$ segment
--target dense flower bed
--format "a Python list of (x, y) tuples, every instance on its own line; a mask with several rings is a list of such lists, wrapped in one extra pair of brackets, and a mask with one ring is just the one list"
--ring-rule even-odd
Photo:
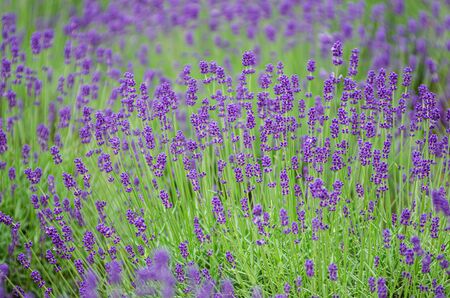
[(340, 1), (126, 1), (63, 1), (52, 6), (40, 1), (7, 1), (0, 4), (2, 15), (0, 94), (0, 297), (131, 297), (135, 296), (254, 297), (446, 297), (449, 293), (450, 189), (449, 110), (450, 2), (393, 0), (383, 4)]

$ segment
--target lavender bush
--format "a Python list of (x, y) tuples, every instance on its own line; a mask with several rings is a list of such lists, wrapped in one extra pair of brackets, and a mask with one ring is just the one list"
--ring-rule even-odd
[(449, 249), (450, 237), (450, 155), (449, 146), (450, 120), (450, 2), (431, 0), (371, 2), (289, 0), (277, 1), (54, 1), (5, 0), (1, 3), (0, 146), (0, 297), (271, 297), (447, 297), (450, 293)]

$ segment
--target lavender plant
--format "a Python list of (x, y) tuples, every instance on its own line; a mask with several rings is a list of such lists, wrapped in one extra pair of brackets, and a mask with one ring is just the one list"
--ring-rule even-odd
[(137, 296), (186, 297), (446, 297), (450, 292), (448, 253), (450, 220), (449, 99), (450, 2), (422, 0), (411, 4), (401, 0), (378, 3), (335, 1), (99, 1), (65, 1), (51, 5), (38, 1), (6, 1), (2, 4), (0, 98), (0, 297), (132, 297)]

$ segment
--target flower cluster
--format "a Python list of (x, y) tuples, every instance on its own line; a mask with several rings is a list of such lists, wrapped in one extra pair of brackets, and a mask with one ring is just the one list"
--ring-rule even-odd
[[(449, 256), (450, 117), (448, 76), (450, 43), (446, 40), (450, 26), (449, 4), (430, 0), (425, 5), (396, 0), (388, 4), (366, 5), (362, 2), (332, 1), (231, 2), (227, 1), (125, 1), (114, 0), (59, 4), (37, 20), (33, 14), (23, 16), (21, 1), (1, 3), (0, 8), (18, 12), (4, 14), (1, 19), (0, 59), (0, 252), (0, 290), (0, 297), (29, 297), (31, 292), (43, 297), (100, 297), (151, 296), (236, 297), (345, 296), (448, 296)], [(25, 17), (30, 27), (19, 27)]]

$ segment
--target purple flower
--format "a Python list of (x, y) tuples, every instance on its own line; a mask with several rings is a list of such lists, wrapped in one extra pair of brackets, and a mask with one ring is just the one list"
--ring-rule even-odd
[(221, 297), (224, 298), (232, 298), (236, 297), (234, 292), (234, 288), (232, 282), (229, 280), (227, 279), (222, 281), (221, 292)]
[(88, 171), (83, 162), (80, 158), (76, 158), (75, 160), (74, 158), (74, 162), (76, 169), (76, 171), (81, 175), (83, 175), (87, 173)]
[(240, 200), (241, 206), (241, 210), (243, 211), (244, 215), (244, 217), (248, 217), (249, 215), (248, 211), (249, 211), (248, 203), (248, 199), (245, 197)]
[(56, 165), (61, 163), (62, 161), (61, 155), (59, 153), (59, 148), (57, 146), (53, 146), (50, 148), (50, 152), (52, 155), (54, 162)]
[(188, 246), (188, 241), (185, 241), (180, 243), (179, 248), (181, 256), (186, 260), (189, 255), (188, 248), (187, 244)]
[(8, 275), (9, 273), (9, 266), (6, 264), (0, 264), (0, 286)]
[(410, 225), (410, 221), (411, 213), (409, 209), (408, 208), (404, 208), (401, 215), (400, 222), (401, 224), (406, 226)]
[(448, 200), (446, 199), (446, 195), (445, 190), (442, 186), (439, 190), (433, 190), (432, 193), (432, 201), (436, 212), (438, 212), (442, 211), (445, 216), (450, 217), (450, 206)]
[(390, 248), (391, 234), (390, 230), (389, 229), (385, 229), (383, 232), (383, 236), (384, 246), (386, 248)]
[(95, 237), (93, 233), (89, 231), (88, 231), (84, 234), (82, 242), (87, 252), (91, 251), (92, 250), (96, 242)]
[(120, 263), (116, 261), (111, 261), (111, 262), (105, 264), (106, 271), (108, 275), (108, 282), (111, 284), (119, 284), (121, 281), (121, 277), (122, 267)]
[(31, 273), (31, 277), (33, 281), (33, 282), (37, 284), (39, 288), (41, 288), (45, 285), (45, 281), (43, 280), (42, 279), (40, 273), (37, 271), (32, 271)]
[(286, 282), (284, 286), (284, 293), (287, 295), (289, 295), (291, 288), (290, 284)]
[(333, 58), (333, 64), (337, 66), (341, 65), (343, 62), (342, 58), (343, 54), (342, 44), (338, 39), (333, 45), (331, 49)]
[(265, 32), (266, 36), (269, 41), (274, 42), (276, 38), (276, 34), (277, 32), (275, 27), (269, 24), (265, 28)]
[(302, 278), (303, 277), (299, 276), (295, 279), (295, 284), (297, 288), (297, 292), (300, 292), (301, 291), (302, 283)]
[(15, 180), (16, 176), (16, 172), (14, 167), (11, 167), (8, 171), (8, 176), (11, 181)]
[(165, 190), (161, 190), (159, 195), (161, 200), (163, 204), (166, 209), (169, 209), (173, 207), (173, 205), (169, 200), (169, 195)]
[(437, 239), (438, 238), (439, 226), (439, 217), (433, 217), (431, 221), (431, 225), (430, 230), (431, 238)]
[(243, 176), (242, 169), (238, 167), (236, 168), (234, 168), (234, 170), (236, 182), (240, 183), (243, 182)]
[[(11, 63), (8, 59), (4, 58), (2, 58), (1, 71), (1, 76), (5, 79), (9, 78), (11, 74)], [(10, 104), (10, 108), (12, 106), (15, 106)], [(14, 92), (12, 91), (10, 90), (10, 92)]]
[(21, 264), (24, 269), (29, 269), (30, 267), (30, 263), (29, 259), (24, 255), (26, 254), (20, 253), (17, 258), (17, 261)]
[(211, 203), (212, 203), (214, 216), (219, 224), (224, 224), (226, 223), (226, 219), (223, 206), (221, 200), (217, 197), (213, 197)]
[(375, 277), (369, 277), (368, 279), (368, 283), (370, 291), (370, 292), (374, 293), (372, 292), (375, 292), (376, 288), (376, 281)]
[(307, 66), (307, 71), (311, 73), (315, 72), (316, 67), (316, 63), (315, 60), (311, 59), (309, 61), (308, 59)]
[(254, 66), (256, 63), (256, 59), (255, 54), (251, 51), (246, 51), (248, 52), (244, 52), (242, 59), (242, 65), (245, 67)]
[(185, 281), (185, 273), (182, 264), (177, 263), (175, 266), (175, 270), (176, 276), (177, 281), (181, 283)]
[(255, 287), (254, 289), (253, 287), (252, 294), (252, 298), (261, 298), (265, 297), (263, 295), (262, 289), (259, 287)]
[(34, 32), (31, 37), (31, 45), (32, 53), (35, 55), (39, 54), (41, 50), (41, 33), (39, 32)]
[(430, 254), (427, 253), (422, 259), (422, 269), (421, 269), (423, 274), (429, 273), (430, 271), (430, 267), (432, 260)]
[(226, 256), (226, 260), (234, 267), (235, 267), (235, 261), (234, 257), (230, 251), (227, 251), (225, 255)]
[(405, 263), (408, 265), (413, 265), (414, 263), (414, 250), (409, 248), (407, 249), (406, 249), (404, 253), (405, 257)]
[(262, 212), (262, 206), (260, 204), (256, 204), (258, 205), (255, 205), (252, 212), (254, 216), (261, 216)]
[(353, 76), (357, 75), (358, 71), (357, 71), (359, 60), (359, 49), (356, 49), (356, 48), (352, 50), (352, 53), (350, 59), (350, 65), (348, 70), (348, 74), (349, 76)]
[(0, 154), (2, 154), (6, 152), (7, 149), (8, 151), (8, 140), (5, 133), (1, 127), (0, 130)]
[(199, 222), (199, 218), (198, 217), (194, 217), (194, 231), (198, 240), (202, 243), (204, 242), (206, 238), (201, 227)]
[(208, 74), (209, 70), (208, 63), (205, 61), (200, 61), (199, 63), (200, 73), (203, 74)]
[(67, 173), (63, 173), (63, 182), (66, 188), (68, 189), (75, 188), (77, 186), (76, 182), (73, 177), (69, 174)]
[(308, 259), (305, 262), (305, 267), (306, 273), (308, 277), (313, 277), (315, 273), (314, 272), (314, 262), (312, 260)]
[(374, 268), (378, 268), (380, 259), (379, 256), (375, 256), (374, 261)]
[(378, 297), (381, 298), (387, 298), (388, 292), (388, 290), (386, 286), (386, 280), (383, 278), (379, 278), (377, 282), (378, 292)]
[(338, 269), (336, 264), (332, 263), (328, 266), (329, 279), (333, 281), (336, 281), (337, 279), (337, 273)]
[(126, 192), (131, 192), (132, 190), (131, 184), (129, 176), (126, 172), (124, 172), (120, 174), (121, 182), (124, 187)]
[(94, 272), (90, 269), (86, 275), (85, 275), (84, 279), (81, 283), (79, 288), (80, 296), (84, 298), (94, 298), (98, 297), (97, 288), (98, 279)]
[(411, 72), (412, 74), (412, 69), (410, 67), (406, 67), (403, 72), (403, 79), (402, 86), (407, 87), (411, 86), (412, 78)]
[(211, 297), (214, 289), (214, 283), (210, 280), (206, 280), (203, 284), (198, 291), (196, 295), (197, 298), (207, 297)]
[(48, 29), (44, 31), (43, 36), (43, 48), (46, 49), (50, 48), (52, 45), (54, 36), (54, 32), (53, 29)]
[(32, 185), (35, 185), (39, 183), (42, 176), (42, 171), (40, 168), (36, 168), (34, 171), (30, 168), (29, 168), (24, 171), (24, 172), (28, 179)]
[(287, 212), (283, 207), (280, 211), (280, 216), (281, 226), (287, 226), (289, 225), (289, 221)]
[(38, 142), (40, 145), (42, 150), (45, 151), (48, 149), (48, 142), (50, 134), (50, 132), (48, 128), (43, 124), (39, 124), (36, 131), (38, 138)]
[(280, 185), (282, 188), (282, 195), (288, 195), (289, 193), (289, 177), (288, 177), (286, 169), (283, 169), (280, 174)]

